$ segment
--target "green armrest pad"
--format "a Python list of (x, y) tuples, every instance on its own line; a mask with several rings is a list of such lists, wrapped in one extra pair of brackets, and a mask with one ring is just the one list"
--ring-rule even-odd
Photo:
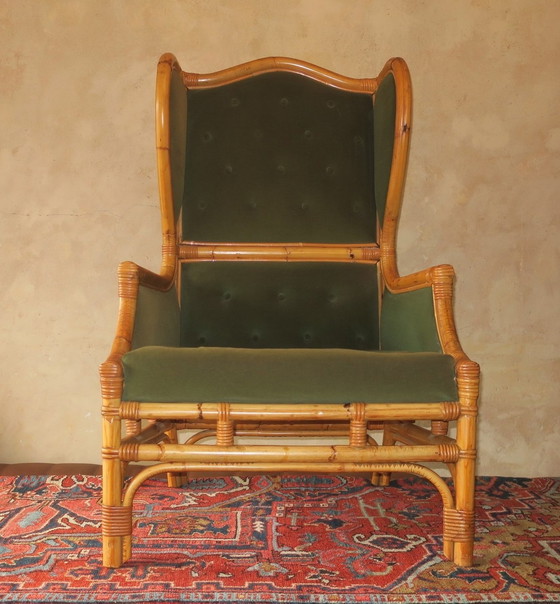
[(145, 347), (131, 352), (123, 356), (124, 376), (124, 400), (146, 402), (318, 403), (444, 402), (458, 400), (454, 374), (454, 362), (451, 356), (431, 353), (403, 353), (333, 349), (270, 349)]
[(178, 346), (180, 341), (180, 312), (176, 288), (172, 287), (169, 291), (163, 292), (140, 286), (137, 301), (132, 346), (133, 350), (144, 346)]
[(380, 328), (380, 348), (384, 351), (431, 352), (442, 352), (435, 317), (432, 287), (426, 287), (418, 290), (395, 294), (385, 291), (383, 295)]

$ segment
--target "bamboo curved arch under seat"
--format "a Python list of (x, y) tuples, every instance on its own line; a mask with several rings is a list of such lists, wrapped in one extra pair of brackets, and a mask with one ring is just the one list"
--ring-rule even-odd
[[(391, 58), (376, 78), (350, 78), (296, 59), (271, 57), (205, 75), (183, 72), (174, 56), (166, 53), (159, 61), (156, 86), (156, 138), (162, 226), (162, 268), (157, 274), (126, 261), (119, 266), (119, 320), (111, 352), (100, 368), (103, 400), (103, 554), (105, 565), (117, 567), (131, 556), (132, 498), (144, 478), (166, 471), (169, 486), (179, 486), (191, 470), (219, 472), (371, 472), (375, 484), (386, 485), (392, 471), (412, 472), (429, 480), (442, 495), (444, 554), (463, 566), (473, 562), (475, 440), (479, 370), (459, 345), (452, 314), (453, 268), (443, 265), (401, 277), (396, 266), (395, 244), (411, 127), (411, 85), (405, 61)], [(123, 490), (123, 466), (132, 460), (156, 464), (140, 473), (128, 491)], [(270, 444), (270, 436), (323, 436), (326, 445), (309, 444), (304, 437), (297, 446)], [(454, 495), (435, 471), (418, 464), (446, 462), (454, 479)], [(255, 435), (255, 444), (239, 446), (237, 436)], [(182, 443), (181, 429), (200, 431)], [(456, 438), (447, 435), (448, 422), (456, 422)], [(334, 445), (334, 437), (347, 437), (347, 445)], [(372, 430), (382, 431), (382, 443), (374, 441)], [(420, 420), (431, 421), (431, 430), (417, 424)]]

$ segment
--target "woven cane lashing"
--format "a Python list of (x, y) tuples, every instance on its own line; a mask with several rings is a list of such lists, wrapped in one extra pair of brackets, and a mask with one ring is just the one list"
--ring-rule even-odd
[(186, 171), (183, 204), (183, 240), (222, 242), (299, 242), (322, 243), (374, 242), (376, 225), (373, 184), (373, 100), (371, 94), (342, 91), (294, 73), (269, 73), (215, 88), (188, 91)]
[(252, 348), (335, 348), (373, 350), (378, 348), (377, 280), (375, 266), (342, 263), (230, 262), (185, 263), (182, 268), (182, 327), (181, 346), (194, 347), (198, 346)]

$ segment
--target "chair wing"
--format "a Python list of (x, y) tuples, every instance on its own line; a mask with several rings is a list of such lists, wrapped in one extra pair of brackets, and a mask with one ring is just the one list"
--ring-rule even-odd
[[(444, 554), (461, 566), (473, 563), (475, 441), (479, 367), (466, 356), (458, 341), (452, 314), (453, 269), (446, 264), (401, 277), (396, 264), (395, 244), (411, 127), (411, 84), (405, 61), (391, 58), (376, 78), (349, 78), (299, 60), (277, 57), (258, 60), (207, 75), (184, 72), (173, 55), (165, 54), (158, 64), (156, 94), (156, 140), (162, 226), (162, 267), (157, 274), (126, 261), (119, 266), (119, 313), (117, 331), (109, 357), (100, 368), (103, 402), (103, 564), (116, 568), (131, 556), (132, 500), (145, 478), (167, 472), (169, 488), (188, 483), (188, 472), (371, 472), (373, 484), (387, 485), (392, 471), (410, 472), (429, 480), (442, 496)], [(271, 445), (271, 436), (317, 436), (325, 437), (322, 446), (301, 438), (298, 445)], [(132, 461), (151, 462), (124, 490), (123, 467)], [(447, 463), (454, 483), (454, 495), (432, 466)], [(255, 444), (239, 446), (238, 435), (253, 435)], [(456, 422), (456, 438), (448, 435), (448, 422)]]

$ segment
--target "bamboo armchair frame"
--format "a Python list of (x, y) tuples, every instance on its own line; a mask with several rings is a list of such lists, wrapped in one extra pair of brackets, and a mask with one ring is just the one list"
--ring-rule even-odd
[[(346, 77), (299, 60), (275, 57), (262, 59), (210, 74), (184, 73), (174, 55), (164, 54), (158, 63), (156, 93), (156, 144), (162, 226), (162, 264), (157, 274), (128, 261), (120, 264), (118, 274), (119, 311), (117, 329), (110, 354), (100, 368), (103, 409), (103, 564), (118, 567), (131, 556), (132, 508), (134, 494), (143, 481), (156, 474), (167, 473), (169, 486), (181, 486), (187, 472), (369, 472), (374, 484), (387, 485), (391, 472), (408, 472), (430, 481), (441, 494), (443, 505), (443, 554), (459, 565), (472, 565), (473, 550), (477, 403), (479, 384), (479, 366), (467, 357), (458, 340), (453, 317), (453, 268), (448, 265), (435, 266), (412, 275), (400, 276), (396, 263), (396, 237), (411, 130), (411, 87), (408, 69), (402, 58), (389, 59), (377, 78), (361, 79)], [(166, 292), (177, 282), (180, 262), (251, 260), (257, 261), (379, 263), (382, 286), (394, 294), (432, 287), (436, 324), (443, 352), (454, 357), (459, 400), (444, 403), (300, 404), (256, 405), (224, 402), (198, 403), (123, 402), (123, 355), (131, 350), (139, 287)], [(396, 90), (396, 114), (393, 154), (385, 212), (377, 244), (352, 245), (302, 244), (231, 244), (183, 241), (175, 216), (171, 173), (169, 101), (172, 73), (179, 73), (186, 89), (210, 88), (275, 71), (294, 72), (336, 88), (374, 95), (386, 75), (393, 74)], [(235, 436), (342, 436), (348, 439), (347, 445), (296, 445), (272, 446), (235, 444)], [(139, 473), (123, 491), (124, 466), (130, 461), (157, 462)], [(421, 464), (441, 461), (450, 467), (455, 491), (433, 470)], [(200, 431), (183, 445), (178, 443), (177, 430), (187, 427)], [(449, 421), (457, 421), (456, 439), (446, 435)], [(378, 445), (368, 432), (383, 429), (383, 443)], [(431, 431), (413, 422), (422, 420), (431, 421)], [(215, 445), (199, 444), (208, 437), (215, 438)]]

